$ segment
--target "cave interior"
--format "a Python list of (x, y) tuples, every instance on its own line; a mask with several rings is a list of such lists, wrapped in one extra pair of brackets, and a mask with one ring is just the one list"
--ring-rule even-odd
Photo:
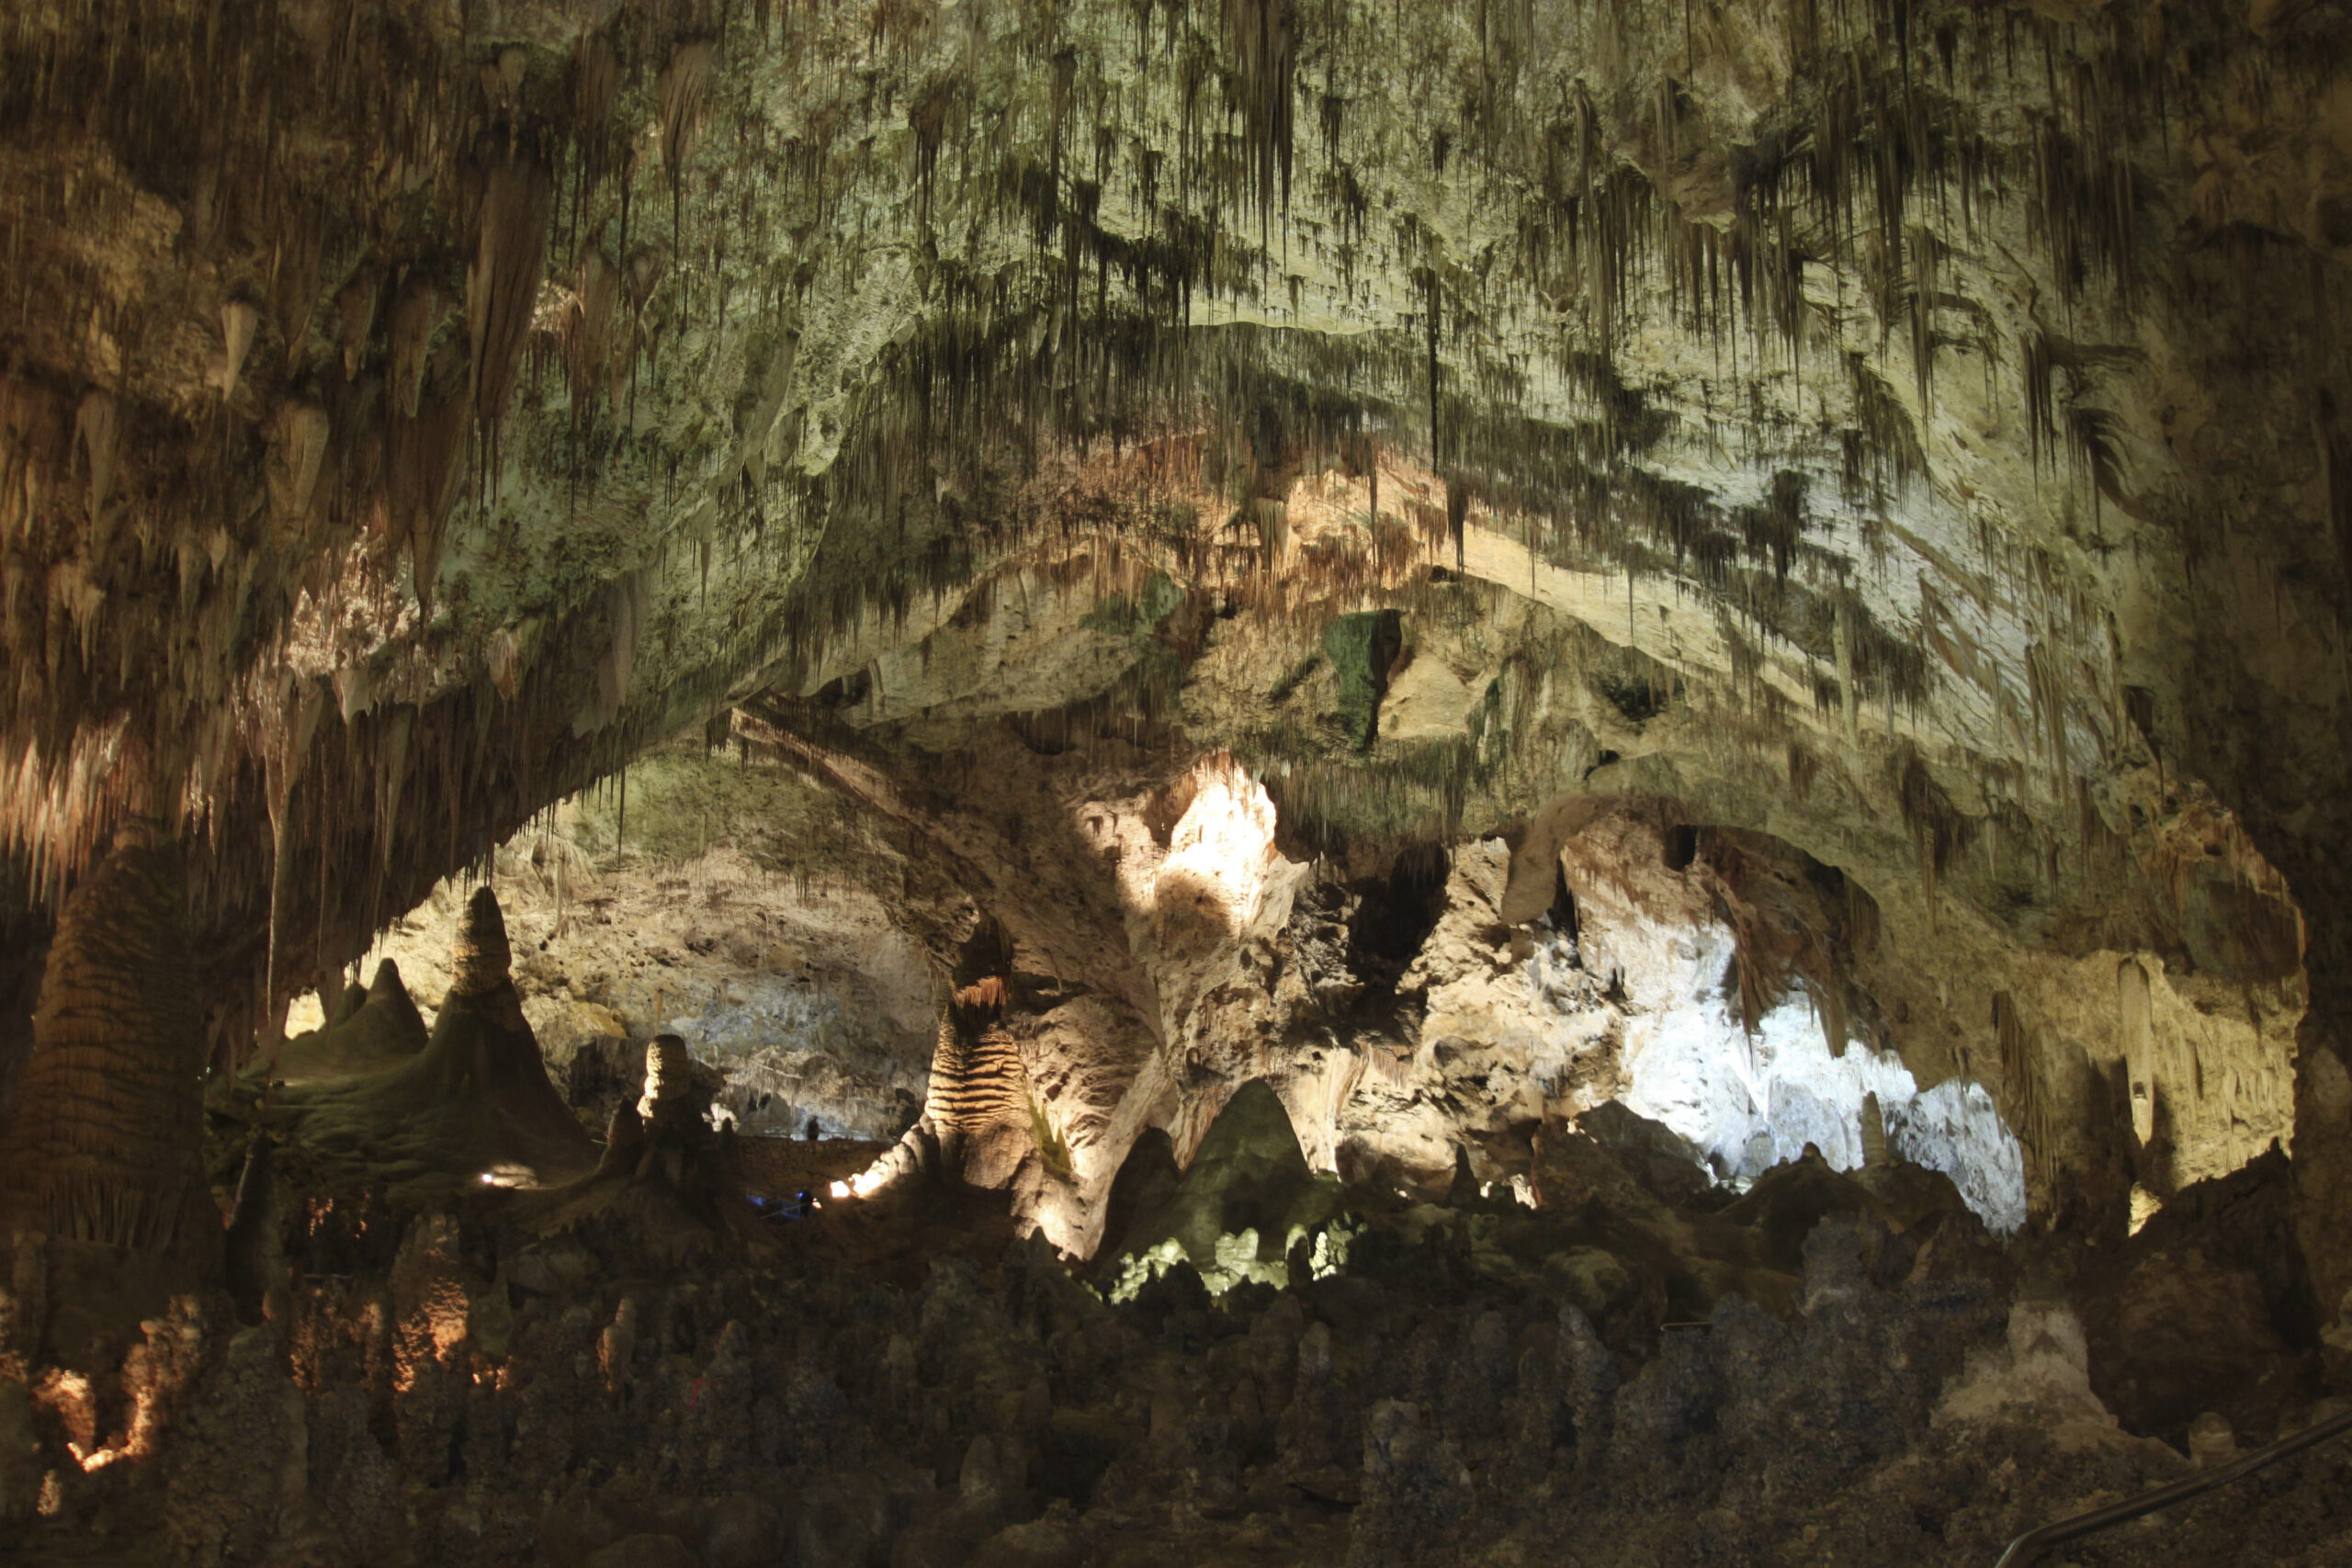
[[(2352, 1562), (2352, 9), (2332, 0), (10, 0), (0, 43), (0, 1562), (119, 1568), (1299, 1568), (2319, 1564)], [(2025, 1533), (2172, 1486), (2184, 1501), (2045, 1550)]]

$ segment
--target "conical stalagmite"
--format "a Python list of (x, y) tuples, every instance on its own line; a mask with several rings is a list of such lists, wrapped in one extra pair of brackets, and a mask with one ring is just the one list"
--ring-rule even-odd
[(643, 1092), (635, 1109), (644, 1122), (692, 1132), (708, 1131), (706, 1120), (715, 1087), (722, 1080), (707, 1069), (698, 1069), (682, 1036), (667, 1033), (657, 1035), (647, 1046), (644, 1061)]
[(549, 1234), (591, 1225), (607, 1235), (630, 1234), (638, 1246), (674, 1262), (703, 1254), (714, 1246), (727, 1252), (770, 1250), (775, 1243), (747, 1200), (732, 1129), (714, 1131), (707, 1118), (716, 1073), (694, 1060), (681, 1036), (662, 1033), (648, 1043), (640, 1099), (617, 1106), (608, 1122), (606, 1145), (594, 1170), (564, 1186), (524, 1196), (513, 1212), (518, 1224)]
[(511, 951), (501, 909), (492, 891), (485, 886), (474, 891), (452, 957), (454, 974), (427, 1044), (414, 1067), (448, 1096), (496, 1097), (505, 1091), (543, 1089), (551, 1100), (554, 1094), (510, 975)]
[(67, 1239), (162, 1249), (209, 1209), (200, 1166), (202, 1040), (187, 931), (185, 873), (179, 847), (144, 827), (119, 831), (110, 852), (64, 904), (34, 1016), (32, 1050), (16, 1089), (0, 1147), (0, 1198), (8, 1224)]
[(428, 1031), (404, 986), (394, 960), (380, 960), (373, 981), (364, 991), (355, 986), (345, 992), (335, 1017), (324, 1027), (288, 1041), (272, 1077), (290, 1085), (378, 1071), (420, 1054), (427, 1043)]
[(1892, 1165), (1883, 1117), (1878, 1096), (1873, 1092), (1863, 1095), (1860, 1123), (1860, 1132), (1864, 1168), (1871, 1169), (1884, 1169)]
[[(289, 1085), (279, 1117), (298, 1140), (379, 1174), (434, 1184), (560, 1179), (592, 1167), (596, 1157), (594, 1144), (555, 1090), (510, 974), (511, 950), (496, 896), (486, 886), (474, 891), (453, 954), (455, 975), (424, 1049), (359, 1076), (323, 1077), (311, 1085)], [(402, 1000), (395, 972), (380, 1002), (374, 1000), (337, 1033), (347, 1032), (382, 1006), (387, 1021), (379, 1048), (401, 1041)]]

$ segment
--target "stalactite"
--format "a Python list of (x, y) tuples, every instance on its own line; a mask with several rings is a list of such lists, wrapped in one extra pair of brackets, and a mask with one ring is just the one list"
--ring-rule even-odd
[(684, 168), (701, 128), (714, 64), (714, 45), (709, 39), (695, 39), (677, 43), (659, 77), (656, 91), (664, 168), (673, 198), (673, 248), (683, 248), (682, 211)]
[(243, 299), (232, 299), (222, 305), (220, 312), (223, 348), (213, 370), (213, 383), (224, 401), (233, 397), (240, 385), (243, 367), (260, 322), (259, 311), (253, 303)]
[(412, 550), (415, 592), (423, 604), (431, 606), (440, 560), (443, 528), (457, 497), (463, 472), (462, 460), (474, 408), (466, 386), (461, 352), (453, 341), (436, 353), (427, 391), (421, 396), (415, 418), (393, 417), (389, 444), (387, 511), (394, 538), (407, 541)]
[(284, 968), (290, 934), (290, 908), (297, 863), (293, 849), (293, 795), (309, 758), (324, 705), (324, 690), (316, 682), (301, 682), (289, 693), (279, 694), (261, 711), (266, 731), (260, 739), (272, 843), (272, 870), (264, 960), (257, 1054), (265, 1064), (274, 1065), (282, 1041), (288, 991)]
[(111, 535), (113, 490), (120, 455), (121, 412), (118, 400), (110, 393), (94, 389), (83, 397), (75, 416), (75, 439), (81, 453), (86, 477), (86, 507), (89, 530), (86, 549), (91, 558), (103, 561)]
[(1939, 886), (1953, 859), (1974, 841), (1979, 823), (1960, 812), (1915, 750), (1905, 747), (1897, 754), (1895, 791), (1902, 819), (1912, 837), (1925, 885), (1931, 926), (1935, 920)]
[(2039, 1038), (2026, 1025), (2009, 992), (1996, 989), (1992, 996), (1992, 1014), (2007, 1122), (2018, 1134), (2030, 1165), (2046, 1183), (2052, 1179), (2058, 1150), (2058, 1130), (2041, 1077), (2041, 1051)]
[(579, 206), (593, 196), (610, 158), (610, 126), (622, 82), (622, 66), (610, 40), (598, 31), (584, 32), (575, 45), (572, 64), (572, 130), (581, 145)]
[(401, 286), (389, 319), (387, 357), (392, 410), (400, 419), (417, 419), (431, 345), (446, 310), (440, 288), (421, 274), (412, 274)]
[(467, 276), (467, 310), (471, 349), (471, 386), (474, 414), (481, 434), (485, 465), (494, 483), (501, 468), (498, 435), (513, 389), (517, 362), (529, 332), (539, 292), (552, 187), (551, 172), (535, 152), (511, 141), (481, 151), (483, 192), (475, 220), (475, 254)]
[(266, 481), (273, 519), (281, 532), (299, 539), (310, 512), (328, 452), (332, 424), (327, 411), (311, 404), (290, 401), (281, 405), (275, 415), (266, 466)]
[(335, 297), (335, 337), (342, 353), (345, 381), (356, 380), (362, 364), (368, 355), (381, 299), (382, 279), (373, 273), (364, 271), (349, 279)]
[(1286, 211), (1291, 189), (1295, 76), (1298, 42), (1295, 0), (1221, 0), (1225, 45), (1233, 71), (1228, 101), (1241, 118), (1248, 158), (1246, 187), (1258, 211), (1261, 232), (1269, 229), (1277, 199)]
[(2118, 1029), (2125, 1065), (2134, 1136), (2144, 1148), (2154, 1136), (2155, 1089), (2155, 1058), (2152, 990), (2148, 973), (2137, 957), (2121, 959), (2117, 969)]
[(619, 296), (620, 275), (599, 246), (584, 250), (578, 267), (574, 302), (566, 320), (563, 349), (569, 390), (575, 404), (582, 403), (605, 383), (614, 352), (614, 316)]
[[(2155, 274), (2136, 258), (2138, 215), (2167, 196), (2134, 161), (2146, 155), (2144, 112), (2132, 107), (2175, 69), (2153, 47), (1986, 9), (1935, 38), (1911, 6), (1789, 7), (1792, 61), (1804, 62), (1785, 109), (1752, 146), (1732, 149), (1728, 224), (1684, 214), (1675, 186), (1634, 165), (1613, 106), (1577, 84), (1546, 109), (1510, 64), (1525, 31), (1511, 7), (1483, 8), (1471, 105), (1432, 100), (1392, 128), (1377, 95), (1342, 72), (1320, 85), (1326, 169), (1300, 189), (1318, 209), (1282, 245), (1320, 244), (1319, 225), (1337, 230), (1340, 306), (1368, 326), (1359, 342), (1248, 329), (1186, 330), (1196, 298), (1257, 301), (1275, 294), (1271, 211), (1291, 198), (1290, 115), (1307, 44), (1365, 19), (1362, 7), (1221, 0), (1216, 11), (1169, 6), (1135, 23), (1136, 65), (1103, 60), (1074, 28), (1039, 68), (1052, 70), (1050, 147), (1034, 115), (990, 119), (1016, 29), (969, 17), (952, 114), (908, 96), (920, 191), (876, 190), (875, 124), (895, 132), (896, 110), (844, 107), (813, 85), (787, 151), (740, 139), (744, 204), (725, 232), (678, 231), (697, 125), (715, 102), (714, 44), (669, 30), (712, 26), (709, 9), (628, 7), (572, 55), (577, 327), (561, 343), (576, 422), (598, 367), (615, 394), (673, 301), (703, 316), (718, 284), (710, 364), (728, 364), (736, 328), (725, 288), (742, 269), (742, 232), (807, 206), (765, 288), (776, 316), (825, 308), (834, 241), (853, 220), (882, 225), (894, 197), (931, 219), (937, 203), (985, 238), (998, 227), (1033, 227), (1041, 276), (960, 268), (952, 244), (928, 259), (921, 316), (859, 389), (844, 365), (838, 460), (753, 485), (777, 519), (759, 541), (761, 562), (817, 562), (806, 579), (761, 595), (723, 565), (739, 541), (703, 534), (697, 556), (713, 561), (707, 620), (741, 606), (725, 650), (655, 678), (650, 651), (695, 640), (666, 604), (631, 607), (625, 639), (595, 577), (556, 571), (550, 625), (586, 619), (590, 652), (561, 699), (530, 661), (497, 652), (493, 683), (529, 716), (514, 733), (560, 736), (594, 683), (592, 734), (548, 749), (537, 780), (609, 761), (640, 716), (686, 705), (741, 650), (794, 654), (869, 612), (899, 612), (1064, 523), (1055, 468), (1068, 454), (1130, 449), (1171, 429), (1249, 427), (1255, 403), (1282, 405), (1282, 464), (1329, 446), (1335, 431), (1404, 445), (1424, 402), (1457, 541), (1464, 521), (1557, 520), (1548, 549), (1611, 560), (1646, 583), (1672, 575), (1753, 617), (1743, 624), (1739, 672), (1763, 703), (1766, 663), (1781, 637), (1809, 659), (1836, 658), (1835, 689), (1815, 685), (1860, 739), (1860, 705), (1885, 703), (1888, 725), (1928, 691), (1925, 662), (1902, 626), (1869, 619), (1857, 593), (1819, 586), (1859, 564), (1826, 559), (1810, 508), (1736, 507), (1655, 479), (1703, 421), (1672, 394), (1653, 397), (1612, 357), (1628, 331), (1688, 330), (1730, 348), (1735, 379), (1755, 372), (1737, 359), (1743, 323), (1759, 344), (1773, 332), (1830, 370), (1821, 404), (1849, 500), (1878, 514), (1877, 538), (1927, 476), (1933, 424), (1922, 425), (1884, 349), (1841, 363), (1847, 311), (1906, 327), (1920, 409), (1950, 370), (1974, 224), (2031, 222), (2021, 262), (2045, 309), (2108, 309), (2096, 284)], [(253, 835), (252, 743), (195, 717), (232, 699), (241, 660), (272, 644), (295, 570), (256, 548), (238, 507), (307, 527), (367, 514), (373, 487), (348, 476), (382, 419), (384, 528), (411, 549), (418, 597), (429, 611), (471, 423), (499, 473), (497, 425), (515, 399), (547, 218), (499, 219), (500, 170), (552, 184), (535, 109), (560, 115), (562, 93), (534, 98), (521, 50), (445, 60), (398, 17), (360, 6), (282, 76), (229, 69), (223, 40), (198, 43), (184, 69), (219, 72), (221, 92), (170, 92), (136, 33), (8, 32), (0, 123), (48, 124), (112, 142), (127, 169), (191, 165), (186, 243), (209, 268), (251, 231), (266, 237), (254, 276), (226, 271), (204, 462), (181, 472), (155, 465), (159, 412), (107, 378), (33, 365), (0, 382), (0, 628), (13, 679), (0, 730), (0, 839), (30, 845), (43, 886), (70, 886), (103, 833), (112, 790), (104, 728), (125, 711), (190, 757), (183, 771), (221, 842)], [(1532, 208), (1470, 276), (1450, 259), (1441, 344), (1434, 216), (1385, 185), (1376, 143), (1390, 131), (1425, 148), (1432, 130), (1475, 120), (1480, 133), (1453, 147), (1445, 180), (1521, 191)], [(2122, 423), (2086, 399), (2096, 369), (2036, 323), (2013, 345), (2026, 373), (2028, 437), (2036, 465), (2062, 446), (2100, 498), (2118, 499), (2133, 449)], [(367, 731), (322, 772), (348, 767), (354, 820), (375, 821), (381, 840), (343, 852), (358, 862), (413, 835), (423, 786), (368, 810), (368, 788), (389, 775), (376, 673), (339, 672), (340, 729)], [(121, 325), (97, 280), (47, 261), (45, 229), (70, 229), (64, 192), (0, 216), (0, 243), (17, 278), (69, 277), (60, 313), (115, 333)], [(628, 152), (620, 126), (650, 112), (673, 190), (668, 255), (628, 242), (628, 191), (594, 197)], [(503, 790), (524, 772), (481, 739), (481, 711), (442, 731), (438, 696), (413, 709), (423, 777)], [(486, 114), (497, 126), (471, 171), (481, 200), (469, 244), (465, 348), (435, 368), (462, 150)], [(1573, 430), (1512, 411), (1533, 380), (1495, 354), (1532, 319), (1557, 320), (1556, 380), (1580, 412)], [(1389, 569), (1357, 563), (1289, 580), (1271, 558), (1231, 577), (1236, 601), (1329, 616), (1328, 599)], [(1458, 799), (1474, 767), (1460, 758), (1355, 783), (1332, 773), (1300, 793), (1404, 807)], [(2020, 732), (2063, 761), (2069, 649), (2062, 628), (2029, 654)], [(684, 516), (706, 500), (695, 454), (664, 450), (661, 418), (631, 423), (625, 448), (590, 429), (574, 461), (593, 473), (617, 448), (653, 471), (674, 463)], [(320, 288), (319, 237), (345, 220), (364, 253), (335, 254), (333, 321), (348, 392), (302, 362)], [(347, 140), (400, 202), (321, 188), (278, 150)], [(1946, 837), (1932, 778), (1897, 786), (1932, 894)], [(1627, 97), (1688, 152), (1700, 126), (1671, 81), (1630, 82)], [(1399, 255), (1431, 264), (1426, 331), (1384, 312)], [(157, 534), (162, 592), (128, 566), (149, 494), (188, 511)], [(2037, 105), (2030, 141), (1990, 144), (1977, 98)], [(645, 385), (662, 418), (706, 389), (686, 386), (666, 350)], [(868, 46), (920, 58), (920, 28), (877, 17)], [(41, 554), (77, 506), (89, 525), (84, 559)], [(389, 294), (380, 395), (366, 359), (375, 310)], [(1270, 541), (1280, 496), (1250, 490), (1240, 504)], [(1255, 248), (1216, 209), (1254, 199), (1261, 220)], [(968, 148), (1001, 138), (1010, 172), (1003, 190)], [(383, 671), (404, 711), (420, 695), (413, 669)], [(1972, 652), (1957, 629), (1922, 628), (1953, 651), (1955, 673)], [(1192, 99), (1223, 85), (1228, 130)], [(266, 299), (274, 339), (248, 367)], [(792, 49), (829, 33), (796, 14)], [(630, 318), (598, 331), (624, 292)], [(1378, 549), (1410, 554), (1401, 525)]]

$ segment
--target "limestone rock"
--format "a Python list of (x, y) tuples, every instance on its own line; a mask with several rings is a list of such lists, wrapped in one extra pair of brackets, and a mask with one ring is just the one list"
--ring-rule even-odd
[(271, 1331), (257, 1327), (241, 1330), (228, 1340), (220, 1359), (201, 1382), (174, 1446), (167, 1495), (167, 1543), (178, 1562), (205, 1566), (257, 1563), (295, 1519), (309, 1483), (307, 1415), (303, 1397), (277, 1363)]
[[(1293, 1240), (1330, 1218), (1337, 1209), (1337, 1184), (1317, 1180), (1306, 1167), (1287, 1111), (1270, 1086), (1255, 1078), (1242, 1085), (1222, 1110), (1170, 1195), (1152, 1213), (1137, 1214), (1122, 1243), (1130, 1259), (1171, 1261), (1178, 1256), (1222, 1278), (1289, 1278), (1288, 1255)], [(1148, 1179), (1139, 1174), (1132, 1190), (1141, 1201)]]
[(1442, 660), (1425, 653), (1415, 657), (1390, 682), (1379, 704), (1378, 730), (1383, 739), (1399, 744), (1452, 742), (1468, 739), (1474, 698), (1468, 687)]
[(393, 1066), (423, 1051), (430, 1034), (406, 989), (395, 960), (382, 958), (366, 991), (346, 991), (340, 1015), (317, 1031), (295, 1036), (287, 1042), (271, 1076), (290, 1085), (339, 1077), (356, 1076)]

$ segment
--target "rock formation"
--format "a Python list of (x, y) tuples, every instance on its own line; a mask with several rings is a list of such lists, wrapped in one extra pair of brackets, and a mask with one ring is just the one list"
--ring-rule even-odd
[[(288, 1086), (263, 1113), (305, 1145), (367, 1175), (434, 1184), (534, 1184), (563, 1179), (594, 1163), (592, 1141), (551, 1086), (510, 974), (511, 954), (500, 906), (488, 886), (473, 894), (453, 954), (454, 976), (424, 1048), (339, 1076), (322, 1074), (302, 1087)], [(396, 973), (390, 977), (397, 1000), (369, 1003), (332, 1035), (347, 1032), (381, 1004), (396, 1028), (401, 1002)]]
[(264, 1067), (269, 1077), (291, 1086), (315, 1079), (358, 1075), (396, 1065), (424, 1051), (430, 1035), (405, 987), (396, 963), (388, 957), (379, 964), (373, 979), (364, 991), (355, 986), (345, 990), (336, 1015), (319, 1029), (288, 1041), (277, 1063)]
[[(1974, 1560), (2029, 1516), (2253, 1444), (2352, 1386), (2352, 17), (2301, 0), (18, 0), (0, 23), (0, 1525), (71, 1555), (121, 1519), (189, 1562), (1396, 1561)], [(2327, 1561), (2342, 1530), (2317, 1505), (2215, 1500), (2172, 1517), (2183, 1551)]]
[(1153, 1202), (1147, 1199), (1153, 1164), (1167, 1158), (1163, 1145), (1139, 1142), (1113, 1187), (1127, 1186), (1139, 1211), (1107, 1236), (1101, 1257), (1113, 1268), (1125, 1262), (1123, 1288), (1130, 1293), (1154, 1270), (1182, 1259), (1225, 1289), (1243, 1280), (1306, 1281), (1320, 1239), (1329, 1269), (1329, 1240), (1317, 1235), (1340, 1212), (1336, 1184), (1314, 1180), (1281, 1100), (1263, 1079), (1251, 1079), (1240, 1087), (1222, 1110), (1180, 1179)]
[(209, 1211), (199, 1168), (199, 1080), (202, 1054), (179, 848), (148, 829), (130, 825), (62, 909), (33, 1021), (32, 1046), (12, 1097), (0, 1149), (0, 1195), (8, 1228), (71, 1241), (150, 1251), (167, 1249), (203, 1224)]

